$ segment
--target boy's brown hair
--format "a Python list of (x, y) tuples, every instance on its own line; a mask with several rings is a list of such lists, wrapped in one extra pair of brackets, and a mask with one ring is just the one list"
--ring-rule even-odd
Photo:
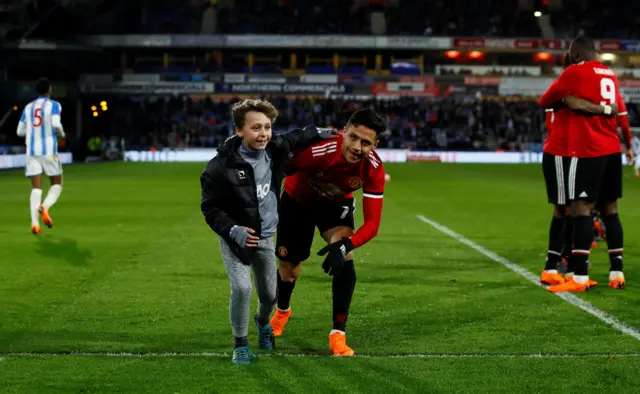
[(274, 123), (278, 115), (278, 111), (273, 104), (265, 100), (255, 99), (245, 99), (232, 105), (232, 116), (235, 128), (242, 129), (244, 125), (246, 114), (251, 111), (263, 113)]

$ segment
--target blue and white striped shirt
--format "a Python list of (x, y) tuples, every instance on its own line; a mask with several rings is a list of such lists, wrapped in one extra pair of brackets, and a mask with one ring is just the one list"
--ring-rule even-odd
[(632, 150), (636, 156), (640, 156), (640, 137), (636, 136), (634, 136), (632, 140)]
[(23, 111), (18, 128), (18, 135), (26, 137), (26, 150), (27, 156), (37, 156), (54, 155), (58, 153), (58, 146), (57, 135), (65, 136), (64, 135), (60, 119), (62, 109), (60, 103), (45, 97), (40, 97), (27, 104)]

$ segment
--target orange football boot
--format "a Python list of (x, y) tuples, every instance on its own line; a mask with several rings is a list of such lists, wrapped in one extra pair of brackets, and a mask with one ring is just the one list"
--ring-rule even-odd
[(625, 288), (625, 281), (624, 274), (621, 272), (610, 272), (609, 283), (609, 285), (611, 288), (620, 290)]
[(335, 332), (329, 335), (330, 345), (330, 350), (334, 356), (343, 357), (347, 357), (355, 355), (354, 351), (346, 344), (346, 334), (342, 332)]
[[(565, 282), (569, 282), (574, 280), (573, 274), (571, 275), (566, 275), (564, 276)], [(587, 283), (591, 289), (591, 287), (593, 287), (597, 286), (597, 282), (593, 280), (589, 279)]]
[(41, 233), (40, 226), (36, 225), (32, 225), (32, 233), (35, 235), (39, 235)]
[(614, 289), (618, 289), (619, 290), (624, 289), (625, 285), (625, 279), (623, 278), (616, 278), (614, 279), (609, 281), (609, 286)]
[(282, 311), (276, 308), (276, 312), (272, 318), (270, 322), (273, 332), (274, 336), (277, 337), (281, 336), (284, 330), (284, 328), (288, 321), (291, 316), (291, 307), (288, 311)]
[(53, 222), (49, 214), (47, 209), (43, 206), (40, 206), (39, 211), (40, 216), (42, 217), (43, 221), (48, 228), (52, 228), (53, 226)]
[(560, 273), (550, 273), (546, 271), (543, 271), (540, 278), (540, 282), (543, 284), (550, 285), (559, 285), (565, 283), (565, 280)]
[(552, 293), (567, 292), (586, 292), (592, 287), (596, 286), (597, 282), (590, 280), (586, 284), (581, 284), (572, 279), (572, 280), (559, 285), (549, 287), (547, 290)]

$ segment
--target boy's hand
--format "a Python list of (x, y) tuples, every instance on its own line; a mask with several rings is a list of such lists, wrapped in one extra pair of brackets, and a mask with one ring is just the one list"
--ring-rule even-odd
[(259, 237), (254, 236), (255, 232), (253, 229), (242, 226), (234, 226), (231, 230), (229, 235), (238, 245), (244, 248), (253, 248), (258, 247), (260, 239)]

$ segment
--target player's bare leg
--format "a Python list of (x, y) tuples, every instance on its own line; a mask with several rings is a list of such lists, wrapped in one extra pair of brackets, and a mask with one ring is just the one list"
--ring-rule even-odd
[(32, 187), (30, 197), (30, 205), (31, 225), (32, 233), (36, 235), (40, 234), (40, 225), (38, 213), (38, 210), (40, 206), (42, 197), (42, 177), (39, 175), (35, 175), (31, 177), (31, 181)]
[(606, 230), (606, 239), (609, 253), (610, 263), (609, 286), (615, 289), (623, 289), (625, 285), (625, 280), (623, 272), (623, 228), (618, 213), (617, 200), (610, 202), (605, 202), (600, 204), (600, 210)]
[(278, 281), (278, 291), (276, 311), (270, 322), (273, 330), (274, 336), (278, 337), (282, 335), (283, 331), (291, 316), (290, 300), (296, 281), (300, 277), (301, 263), (295, 264), (290, 262), (279, 260), (279, 265), (277, 281)]
[(565, 217), (565, 207), (560, 205), (555, 205), (552, 219), (549, 231), (549, 240), (547, 258), (545, 266), (540, 278), (540, 282), (547, 285), (557, 285), (562, 284), (566, 281), (558, 270), (558, 268), (562, 263), (562, 257), (563, 247), (565, 243), (565, 237), (564, 228), (566, 224)]
[(49, 228), (53, 227), (53, 221), (49, 213), (49, 209), (56, 203), (62, 191), (62, 183), (63, 179), (62, 174), (58, 176), (54, 176), (50, 178), (51, 182), (51, 186), (43, 203), (39, 208), (39, 213), (41, 216), (45, 225)]
[(591, 213), (595, 205), (594, 201), (583, 201), (579, 200), (572, 203), (571, 208), (573, 219), (574, 234), (573, 241), (573, 248), (570, 260), (570, 264), (574, 270), (573, 280), (565, 281), (565, 283), (549, 287), (549, 292), (561, 292), (568, 291), (579, 292), (586, 291), (597, 284), (595, 281), (589, 280), (588, 271), (588, 262), (591, 244), (593, 240), (593, 226)]
[[(353, 356), (354, 352), (346, 343), (346, 325), (350, 306), (355, 287), (356, 279), (355, 268), (351, 252), (346, 258), (343, 268), (339, 274), (333, 276), (332, 290), (333, 306), (333, 328), (329, 334), (330, 349), (334, 356)], [(329, 244), (337, 242), (344, 238), (352, 237), (354, 232), (352, 228), (343, 226), (330, 229), (322, 234), (323, 239)]]

